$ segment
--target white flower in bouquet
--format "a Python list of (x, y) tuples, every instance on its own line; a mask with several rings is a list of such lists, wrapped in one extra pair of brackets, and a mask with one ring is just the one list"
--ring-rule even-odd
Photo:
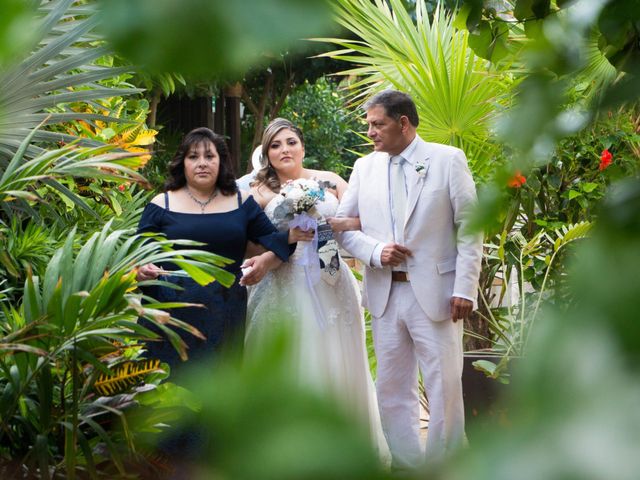
[(315, 216), (312, 210), (317, 202), (324, 199), (324, 186), (315, 180), (309, 179), (297, 179), (288, 181), (282, 186), (280, 193), (285, 199), (276, 208), (274, 212), (274, 217), (279, 221), (289, 221), (293, 219), (295, 214), (300, 214), (305, 213), (311, 216)]
[(295, 203), (294, 204), (298, 202), (305, 196), (305, 192), (301, 189), (292, 189), (284, 196), (287, 198), (293, 201)]

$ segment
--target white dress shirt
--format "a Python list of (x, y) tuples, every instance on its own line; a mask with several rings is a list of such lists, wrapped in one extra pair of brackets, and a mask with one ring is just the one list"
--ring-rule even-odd
[[(413, 157), (418, 140), (417, 135), (412, 141), (399, 155), (405, 159), (402, 165), (405, 175), (405, 192), (407, 188), (406, 181), (406, 176), (407, 168), (414, 168), (415, 159)], [(370, 266), (378, 268), (382, 268), (381, 257), (385, 243), (379, 242), (372, 253), (370, 262)], [(389, 191), (389, 200), (390, 211), (393, 212), (393, 196), (390, 186)], [(392, 155), (389, 159), (388, 178), (389, 185), (391, 186), (391, 176), (390, 172)], [(393, 268), (398, 270), (407, 271), (406, 264), (397, 268)], [(393, 219), (394, 223), (398, 223), (397, 219)], [(402, 223), (405, 221), (402, 218)]]

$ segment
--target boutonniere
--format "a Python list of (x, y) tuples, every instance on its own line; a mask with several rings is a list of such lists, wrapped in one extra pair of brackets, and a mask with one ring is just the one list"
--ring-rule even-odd
[(418, 175), (420, 178), (424, 178), (426, 174), (426, 166), (424, 160), (420, 160), (415, 162), (415, 170)]

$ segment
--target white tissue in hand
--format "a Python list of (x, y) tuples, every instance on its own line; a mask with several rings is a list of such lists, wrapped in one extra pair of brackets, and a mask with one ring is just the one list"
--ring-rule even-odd
[(249, 274), (253, 269), (253, 267), (251, 266), (247, 266), (245, 267), (241, 267), (242, 275), (245, 276)]

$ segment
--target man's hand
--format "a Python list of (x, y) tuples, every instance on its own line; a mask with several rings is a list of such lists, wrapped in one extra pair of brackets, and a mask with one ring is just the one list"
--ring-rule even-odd
[(458, 319), (467, 319), (471, 313), (473, 309), (473, 302), (470, 300), (458, 297), (453, 296), (450, 301), (451, 309), (451, 315), (453, 322), (457, 322)]
[(303, 230), (299, 227), (294, 227), (296, 228), (289, 229), (288, 243), (291, 244), (303, 241), (312, 241), (316, 232), (313, 229)]
[(359, 217), (327, 217), (327, 221), (331, 227), (334, 233), (339, 233), (345, 231), (355, 231), (361, 229), (361, 225)]
[(136, 278), (139, 281), (143, 281), (156, 279), (160, 275), (164, 273), (164, 270), (151, 263), (144, 265), (140, 266), (137, 271)]
[(384, 246), (382, 250), (381, 257), (381, 264), (384, 266), (396, 266), (407, 260), (407, 258), (412, 256), (412, 252), (407, 248), (401, 245), (395, 243), (391, 243)]

